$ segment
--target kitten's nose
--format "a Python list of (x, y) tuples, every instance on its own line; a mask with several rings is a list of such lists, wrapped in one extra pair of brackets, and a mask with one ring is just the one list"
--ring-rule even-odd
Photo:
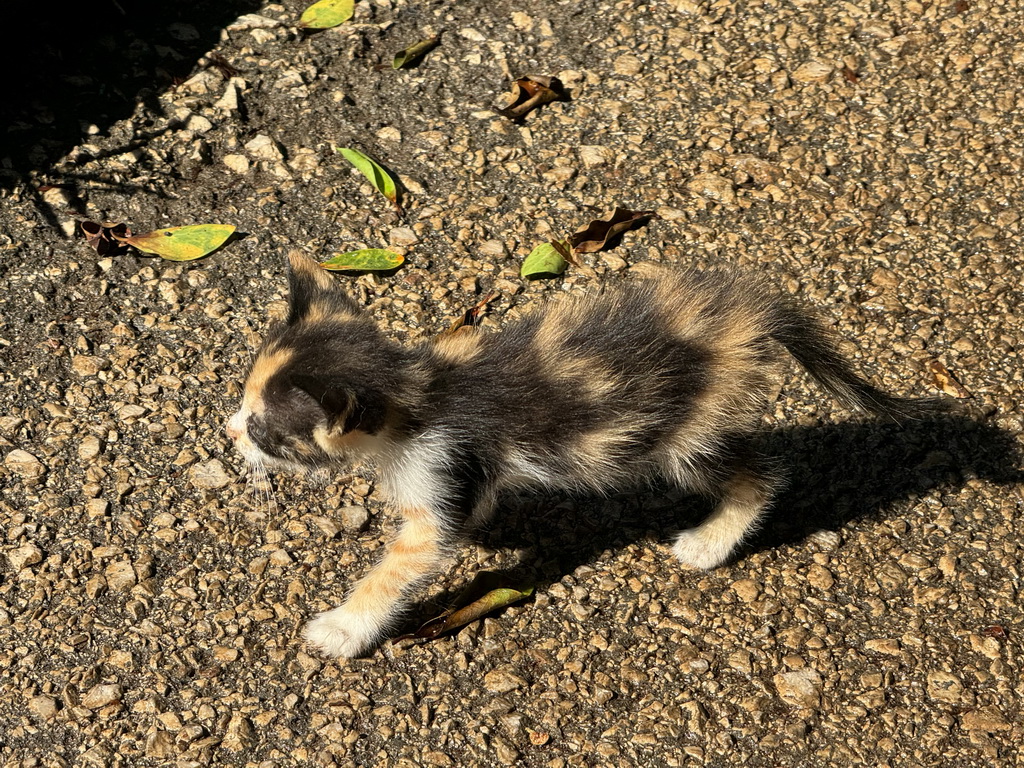
[(239, 414), (237, 413), (230, 418), (225, 427), (225, 431), (227, 435), (233, 442), (237, 442), (242, 436), (244, 431), (243, 426), (244, 422), (239, 418)]

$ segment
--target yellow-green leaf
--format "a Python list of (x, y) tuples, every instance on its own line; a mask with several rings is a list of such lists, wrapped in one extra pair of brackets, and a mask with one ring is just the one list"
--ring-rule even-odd
[(513, 587), (500, 585), (508, 578), (499, 573), (486, 571), (480, 573), (466, 589), (456, 602), (457, 607), (427, 622), (411, 635), (404, 636), (419, 639), (431, 639), (476, 621), (492, 613), (529, 597), (533, 592), (533, 586)]
[(338, 148), (338, 152), (346, 159), (369, 180), (376, 190), (397, 206), (397, 187), (390, 175), (375, 161), (357, 150), (346, 148)]
[(566, 270), (567, 262), (559, 253), (559, 249), (568, 250), (568, 243), (564, 241), (556, 241), (537, 246), (526, 258), (522, 264), (520, 273), (523, 278), (554, 276), (562, 274)]
[(364, 249), (345, 253), (337, 254), (330, 259), (319, 264), (322, 268), (333, 271), (384, 271), (394, 269), (404, 263), (404, 257), (396, 253), (383, 249)]
[(305, 28), (318, 29), (324, 29), (338, 26), (351, 18), (354, 12), (354, 0), (320, 0), (305, 9), (300, 19), (300, 26)]
[(410, 65), (438, 46), (440, 42), (440, 37), (435, 37), (422, 41), (408, 47), (396, 54), (392, 65), (394, 69), (399, 69)]
[(141, 251), (174, 261), (191, 261), (205, 256), (221, 247), (235, 231), (235, 227), (231, 225), (209, 224), (200, 224), (160, 229), (138, 235), (122, 238), (121, 241), (127, 243)]

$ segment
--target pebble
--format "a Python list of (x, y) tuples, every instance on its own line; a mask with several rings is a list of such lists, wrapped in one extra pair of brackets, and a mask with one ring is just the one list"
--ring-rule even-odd
[(37, 564), (43, 560), (43, 552), (39, 547), (33, 544), (26, 544), (10, 551), (6, 554), (13, 569), (17, 571), (29, 566)]
[(347, 532), (352, 533), (356, 533), (364, 531), (367, 527), (369, 522), (369, 513), (366, 507), (357, 505), (349, 505), (341, 508), (339, 512), (342, 521), (342, 525)]
[(104, 570), (104, 574), (107, 585), (110, 589), (117, 591), (125, 591), (131, 589), (136, 583), (136, 573), (130, 562), (126, 561), (118, 561), (108, 565)]
[(509, 668), (498, 668), (485, 674), (483, 682), (485, 688), (489, 691), (496, 693), (505, 693), (523, 687), (527, 685), (526, 681), (521, 677), (517, 675)]
[(788, 704), (799, 707), (813, 709), (819, 707), (821, 702), (821, 693), (823, 682), (820, 674), (815, 670), (808, 667), (774, 675), (773, 682), (781, 699)]
[(39, 478), (46, 473), (46, 467), (32, 454), (20, 449), (15, 449), (7, 454), (4, 461), (4, 465), (11, 471), (25, 479), (35, 479)]
[(578, 148), (578, 153), (581, 161), (585, 167), (592, 168), (604, 165), (614, 161), (616, 155), (614, 151), (607, 147), (596, 145), (583, 145)]
[(114, 684), (99, 684), (92, 687), (81, 699), (81, 705), (89, 709), (96, 710), (121, 701), (122, 695), (122, 689), (120, 685)]
[(87, 436), (80, 442), (78, 450), (78, 456), (81, 461), (86, 462), (91, 461), (100, 455), (103, 449), (103, 443), (98, 437), (92, 436)]
[(28, 708), (31, 714), (41, 720), (49, 720), (57, 714), (58, 709), (56, 699), (48, 695), (38, 695), (31, 697), (28, 703)]
[(819, 83), (826, 82), (831, 76), (835, 68), (831, 63), (820, 60), (811, 60), (802, 64), (793, 72), (791, 76), (794, 81), (805, 83)]
[(961, 716), (961, 725), (965, 730), (992, 733), (1011, 729), (1011, 726), (1004, 714), (995, 706), (989, 706), (965, 713)]
[(221, 746), (230, 751), (239, 752), (248, 750), (255, 746), (257, 739), (256, 733), (250, 720), (243, 715), (236, 713), (231, 717)]
[(250, 162), (248, 158), (243, 155), (237, 154), (227, 154), (222, 158), (222, 162), (232, 171), (238, 174), (247, 174), (250, 168)]
[(244, 145), (247, 152), (253, 157), (260, 160), (279, 162), (283, 160), (283, 154), (275, 141), (270, 137), (261, 133), (255, 137)]
[(214, 459), (209, 461), (197, 464), (190, 468), (190, 477), (195, 486), (202, 489), (215, 490), (223, 488), (233, 482), (233, 477), (229, 475), (222, 461)]
[(720, 203), (731, 204), (735, 203), (736, 196), (732, 181), (720, 175), (709, 173), (695, 175), (687, 184), (687, 188), (694, 194)]

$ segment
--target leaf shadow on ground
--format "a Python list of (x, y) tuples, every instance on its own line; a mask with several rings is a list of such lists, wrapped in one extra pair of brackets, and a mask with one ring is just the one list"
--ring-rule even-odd
[[(948, 415), (900, 425), (870, 421), (810, 426), (781, 426), (760, 437), (766, 453), (779, 462), (787, 481), (757, 533), (735, 556), (736, 561), (753, 552), (799, 543), (815, 531), (841, 529), (859, 519), (875, 519), (898, 515), (904, 504), (933, 490), (956, 491), (973, 478), (1000, 485), (1024, 482), (1019, 447), (1011, 433), (962, 415)], [(520, 548), (528, 554), (507, 574), (512, 583), (534, 584), (539, 591), (595, 560), (604, 552), (642, 541), (670, 543), (673, 533), (699, 523), (712, 510), (712, 502), (663, 487), (613, 495), (606, 499), (549, 495), (519, 495), (503, 500), (491, 529), (470, 533), (470, 539), (494, 548)], [(448, 603), (464, 585), (459, 584), (430, 602), (432, 609)], [(431, 615), (425, 605), (409, 622)], [(672, 560), (667, 546), (661, 547), (665, 558)]]

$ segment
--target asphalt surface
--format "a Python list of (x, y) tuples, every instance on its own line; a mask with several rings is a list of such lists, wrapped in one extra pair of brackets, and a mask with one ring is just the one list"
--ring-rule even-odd
[[(853, 4), (694, 2), (414, 3), (360, 2), (349, 25), (312, 35), (295, 29), (302, 3), (196, 14), (115, 41), (126, 81), (115, 67), (32, 90), (0, 146), (0, 549), (0, 758), (5, 766), (263, 765), (416, 766), (1017, 765), (1024, 736), (1021, 599), (1021, 178), (1024, 173), (1024, 14), (1011, 2)], [(493, 292), (484, 324), (489, 329), (551, 295), (597, 289), (646, 260), (733, 266), (768, 274), (831, 321), (860, 370), (894, 393), (929, 395), (944, 389), (960, 404), (949, 416), (900, 426), (858, 417), (834, 405), (794, 366), (766, 420), (766, 442), (791, 477), (763, 529), (734, 562), (706, 574), (681, 569), (667, 551), (672, 532), (700, 518), (707, 505), (664, 489), (628, 490), (606, 499), (524, 494), (504, 500), (496, 525), (462, 546), (451, 571), (428, 588), (407, 629), (439, 612), (480, 570), (501, 570), (536, 587), (535, 597), (447, 637), (387, 644), (367, 658), (338, 663), (313, 656), (298, 631), (367, 568), (395, 527), (368, 472), (251, 484), (223, 432), (259, 337), (285, 305), (285, 252), (294, 246), (319, 255), (389, 245), (407, 258), (394, 274), (338, 275), (396, 339), (429, 338)], [(97, 255), (75, 232), (77, 218), (128, 224), (134, 231), (205, 222), (233, 224), (245, 235), (204, 260), (177, 264), (137, 254)], [(556, 279), (526, 282), (518, 267), (535, 245), (569, 234), (618, 205), (658, 216)], [(570, 94), (513, 122), (495, 113), (515, 77), (557, 75)], [(353, 146), (378, 159), (403, 182), (403, 213), (396, 211), (334, 151)], [(440, 32), (442, 44), (413, 69), (391, 70), (396, 51)], [(121, 106), (93, 114), (84, 105), (116, 98)]]

